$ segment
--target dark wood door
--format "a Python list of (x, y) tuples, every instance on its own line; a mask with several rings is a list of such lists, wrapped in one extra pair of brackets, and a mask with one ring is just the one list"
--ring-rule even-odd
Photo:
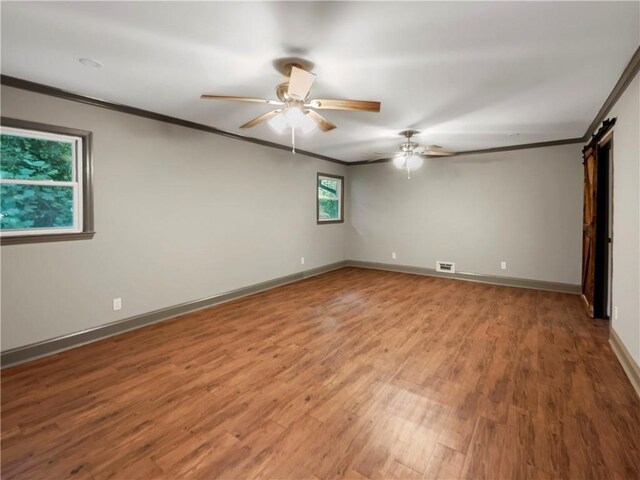
[(597, 190), (597, 148), (594, 146), (588, 146), (584, 151), (584, 184), (583, 217), (582, 260), (582, 294), (590, 314), (593, 315), (595, 276), (596, 238), (596, 212)]
[(583, 149), (584, 169), (583, 227), (582, 252), (582, 294), (589, 313), (592, 317), (605, 319), (609, 317), (610, 302), (609, 291), (611, 268), (611, 195), (613, 186), (611, 180), (613, 133), (614, 119), (605, 120), (602, 126), (593, 136), (589, 144)]

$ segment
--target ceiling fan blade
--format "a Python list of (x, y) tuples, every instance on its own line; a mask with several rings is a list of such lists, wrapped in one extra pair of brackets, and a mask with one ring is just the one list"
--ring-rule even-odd
[(338, 128), (333, 124), (316, 112), (312, 110), (306, 110), (305, 112), (307, 116), (309, 116), (318, 126), (323, 132), (327, 132), (336, 128)]
[(378, 158), (391, 158), (404, 155), (404, 152), (373, 152), (372, 155), (375, 155), (377, 159)]
[(315, 74), (306, 71), (300, 68), (293, 66), (291, 70), (291, 76), (289, 80), (288, 95), (299, 100), (305, 100), (309, 93), (310, 89), (316, 78)]
[(362, 111), (375, 112), (379, 112), (381, 106), (380, 102), (372, 101), (347, 100), (331, 99), (316, 99), (309, 102), (307, 105), (314, 108), (323, 109), (346, 110)]
[(260, 123), (268, 120), (279, 114), (283, 110), (279, 109), (274, 110), (259, 116), (240, 126), (241, 129), (250, 128)]
[(426, 156), (442, 156), (444, 157), (449, 156), (453, 156), (454, 154), (455, 153), (446, 151), (438, 150), (429, 150), (429, 149), (422, 152), (421, 155)]
[(283, 103), (279, 101), (266, 99), (249, 97), (231, 96), (225, 96), (208, 94), (204, 94), (199, 98), (204, 99), (223, 100), (256, 103), (275, 105), (283, 105)]

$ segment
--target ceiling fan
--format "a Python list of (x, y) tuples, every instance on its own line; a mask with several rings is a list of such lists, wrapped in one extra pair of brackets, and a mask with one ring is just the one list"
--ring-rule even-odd
[(390, 158), (384, 158), (379, 160), (391, 160), (396, 167), (400, 169), (406, 169), (408, 178), (410, 179), (411, 171), (416, 170), (422, 166), (424, 157), (444, 157), (453, 155), (456, 153), (443, 150), (441, 146), (435, 145), (421, 146), (417, 143), (412, 141), (412, 136), (421, 133), (415, 130), (406, 130), (399, 133), (407, 139), (399, 146), (400, 150), (390, 154)]
[(324, 132), (332, 131), (336, 126), (315, 111), (320, 109), (380, 112), (380, 102), (336, 99), (310, 99), (310, 89), (316, 78), (316, 75), (304, 69), (300, 63), (293, 62), (283, 65), (283, 73), (288, 77), (286, 81), (276, 86), (276, 100), (259, 98), (205, 94), (201, 95), (202, 99), (224, 100), (265, 104), (279, 107), (257, 117), (240, 126), (243, 129), (253, 127), (265, 121), (278, 133), (282, 133), (286, 128), (290, 128), (292, 133), (292, 152), (295, 153), (295, 130), (299, 128), (305, 134), (310, 132), (317, 127)]

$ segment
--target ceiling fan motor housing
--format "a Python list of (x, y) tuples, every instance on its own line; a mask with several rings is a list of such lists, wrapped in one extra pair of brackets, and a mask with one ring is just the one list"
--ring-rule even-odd
[(298, 103), (302, 104), (306, 103), (309, 98), (310, 94), (308, 92), (304, 100), (300, 100), (296, 98), (291, 97), (288, 92), (289, 86), (289, 82), (284, 82), (277, 85), (276, 90), (276, 95), (279, 101), (286, 103)]
[(414, 149), (418, 147), (418, 144), (414, 142), (406, 141), (408, 142), (405, 142), (400, 145), (400, 149), (404, 152), (409, 153), (413, 151)]

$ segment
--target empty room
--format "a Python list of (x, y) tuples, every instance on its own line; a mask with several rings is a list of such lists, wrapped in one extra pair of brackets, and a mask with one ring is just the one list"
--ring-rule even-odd
[(1, 1), (0, 244), (1, 295), (0, 476), (3, 480), (354, 479), (639, 480), (640, 472), (640, 1), (498, 2), (359, 1), (255, 2), (22, 2)]

